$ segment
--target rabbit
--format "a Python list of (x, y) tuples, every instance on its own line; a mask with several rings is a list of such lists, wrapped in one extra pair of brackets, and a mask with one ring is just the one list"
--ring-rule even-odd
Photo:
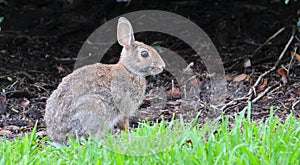
[(65, 145), (68, 140), (67, 133), (73, 138), (77, 136), (87, 138), (90, 134), (96, 138), (100, 138), (106, 130), (111, 130), (115, 125), (121, 130), (129, 130), (129, 117), (132, 116), (142, 102), (146, 87), (146, 76), (159, 74), (164, 70), (165, 64), (158, 52), (153, 48), (141, 42), (135, 41), (131, 24), (126, 18), (120, 17), (118, 21), (117, 30), (117, 39), (119, 44), (123, 47), (118, 64), (104, 64), (98, 63), (84, 66), (74, 71), (62, 79), (62, 81), (49, 97), (47, 101), (45, 113), (46, 130), (51, 140), (56, 143)]

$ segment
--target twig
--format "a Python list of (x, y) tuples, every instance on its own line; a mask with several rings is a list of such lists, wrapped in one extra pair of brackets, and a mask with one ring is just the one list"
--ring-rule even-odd
[[(265, 91), (261, 93), (255, 98), (251, 100), (251, 98), (256, 88), (264, 76), (265, 76), (275, 70), (281, 60), (283, 56), (286, 52), (288, 48), (293, 40), (295, 36), (294, 37), (294, 33), (290, 38), (285, 47), (281, 53), (278, 59), (272, 68), (260, 75), (254, 84), (250, 89), (248, 93), (245, 97), (238, 98), (231, 101), (226, 104), (222, 107), (219, 109), (223, 111), (224, 110), (229, 106), (237, 104), (238, 101), (245, 100), (247, 99), (253, 103), (257, 102), (258, 100), (268, 93), (271, 89), (280, 84), (276, 84), (265, 89)], [(255, 54), (258, 50), (272, 39), (275, 37), (285, 29), (286, 28), (282, 28), (273, 35), (263, 44), (259, 47), (258, 47), (254, 53)], [(280, 86), (272, 90), (272, 92), (278, 89)], [(298, 102), (294, 104), (295, 106)]]
[(292, 35), (289, 40), (284, 49), (281, 53), (278, 59), (273, 67), (261, 75), (259, 77), (255, 83), (249, 91), (247, 95), (250, 99), (252, 93), (253, 93), (263, 77), (271, 72), (275, 70), (283, 56), (286, 52), (288, 47), (289, 47), (291, 43), (294, 38), (294, 35)]
[(53, 56), (56, 61), (75, 61), (78, 59), (76, 58), (71, 58), (73, 57), (69, 58), (58, 58), (54, 56)]
[(6, 88), (11, 89), (20, 81), (18, 80), (16, 80), (15, 82), (8, 87)]
[(250, 102), (254, 103), (256, 102), (265, 95), (267, 94), (265, 93), (267, 93), (273, 88), (279, 84), (274, 84), (276, 85), (270, 86), (267, 88), (262, 92), (255, 98)]
[(175, 85), (174, 84), (174, 80), (171, 81), (172, 85), (171, 91), (174, 91)]
[(284, 27), (280, 29), (274, 34), (270, 37), (262, 44), (258, 47), (252, 55), (252, 56), (256, 54), (263, 46), (267, 45), (270, 41), (271, 40), (277, 36), (278, 35), (286, 29)]
[(269, 94), (273, 93), (277, 90), (283, 85), (279, 84), (279, 86), (270, 91)]
[(255, 83), (250, 90), (254, 88), (255, 89), (258, 85), (263, 77), (276, 69), (276, 67), (272, 67), (272, 68), (268, 70), (259, 76), (259, 77)]
[(295, 107), (299, 102), (300, 104), (300, 100), (297, 100), (294, 104), (293, 102), (292, 109), (294, 111), (295, 111)]
[(34, 79), (32, 75), (24, 71), (19, 71), (14, 74), (19, 75), (23, 75), (32, 81), (34, 81)]
[(50, 93), (42, 86), (37, 83), (35, 83), (30, 85), (30, 86), (36, 87), (40, 92), (42, 88), (48, 95)]
[(224, 106), (219, 109), (222, 111), (224, 110), (228, 107), (234, 105), (236, 105), (238, 101), (245, 100), (248, 98), (246, 97), (240, 97), (242, 98), (237, 98), (232, 100), (224, 105)]
[(278, 59), (274, 66), (274, 67), (278, 66), (279, 63), (283, 56), (287, 50), (291, 43), (294, 38), (294, 33), (290, 38), (284, 49)]
[(294, 56), (292, 54), (291, 57), (290, 61), (288, 65), (287, 71), (287, 75), (289, 75), (291, 66), (292, 66), (292, 63), (294, 59)]

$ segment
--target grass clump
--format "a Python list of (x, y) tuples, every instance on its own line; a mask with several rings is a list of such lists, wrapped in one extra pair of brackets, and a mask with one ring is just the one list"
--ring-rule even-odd
[(0, 140), (0, 164), (104, 164), (205, 164), (300, 164), (300, 119), (294, 119), (291, 114), (284, 122), (280, 121), (278, 117), (274, 117), (272, 108), (270, 116), (267, 120), (256, 123), (252, 122), (250, 116), (250, 106), (248, 111), (244, 110), (240, 114), (236, 114), (234, 124), (229, 130), (229, 116), (224, 116), (221, 123), (216, 125), (197, 126), (185, 125), (182, 122), (172, 121), (168, 124), (164, 123), (157, 123), (152, 126), (148, 123), (141, 123), (139, 128), (133, 130), (130, 135), (124, 133), (118, 136), (108, 135), (100, 141), (96, 141), (91, 138), (87, 139), (81, 139), (82, 143), (81, 145), (75, 140), (71, 140), (68, 146), (55, 147), (52, 145), (47, 144), (48, 138), (38, 139), (34, 131), (29, 135), (25, 134), (23, 138), (18, 138), (13, 141), (9, 141), (4, 138)]

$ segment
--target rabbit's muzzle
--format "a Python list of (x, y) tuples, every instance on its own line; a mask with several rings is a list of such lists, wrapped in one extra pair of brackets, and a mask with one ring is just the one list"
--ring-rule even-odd
[(141, 68), (138, 72), (140, 76), (141, 74), (143, 77), (151, 75), (153, 76), (158, 74), (162, 72), (164, 70), (165, 66), (165, 65), (158, 66), (156, 65), (154, 66), (149, 66)]
[(166, 65), (161, 65), (163, 66), (152, 66), (148, 68), (149, 72), (149, 75), (155, 75), (160, 73), (164, 70), (165, 66)]

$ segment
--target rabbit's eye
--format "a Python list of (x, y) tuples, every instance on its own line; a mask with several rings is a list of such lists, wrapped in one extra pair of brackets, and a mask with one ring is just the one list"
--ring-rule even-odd
[(141, 54), (141, 56), (145, 58), (149, 56), (149, 53), (146, 51), (142, 51)]

